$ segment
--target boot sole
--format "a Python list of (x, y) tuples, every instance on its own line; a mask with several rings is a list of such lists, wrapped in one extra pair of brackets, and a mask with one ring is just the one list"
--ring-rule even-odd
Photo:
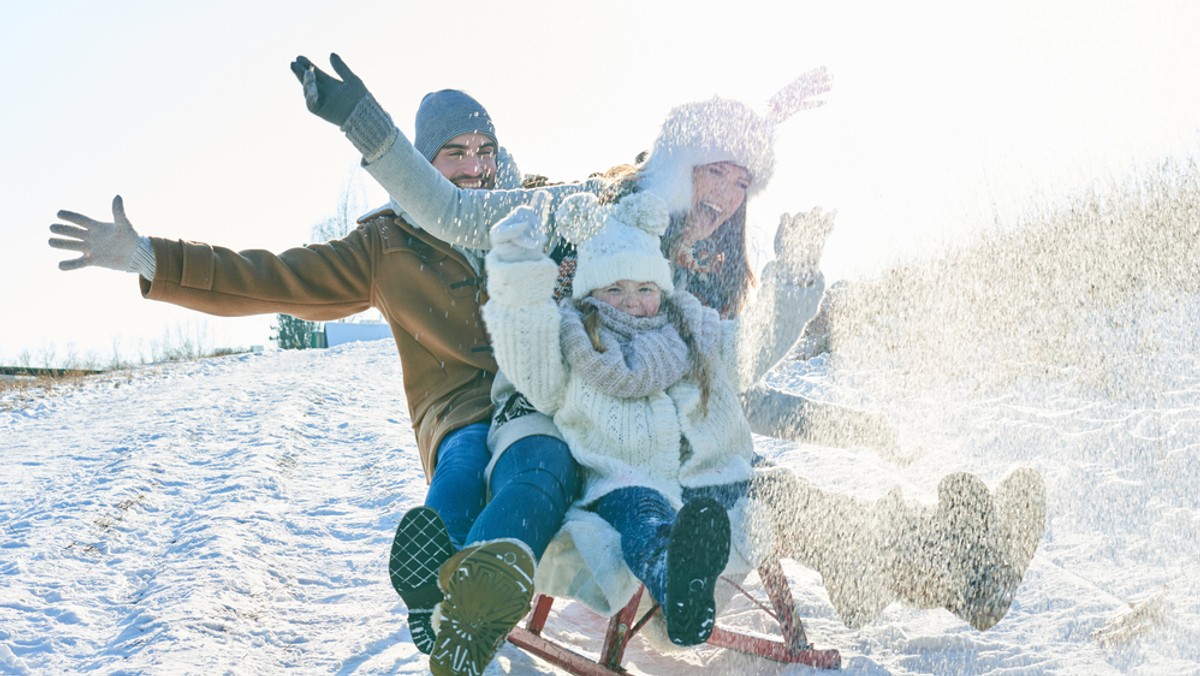
[(409, 626), (414, 644), (422, 653), (429, 654), (434, 645), (435, 635), (432, 626), (432, 609), (442, 600), (442, 593), (437, 584), (438, 569), (454, 554), (455, 550), (443, 521), (433, 509), (422, 506), (410, 510), (402, 517), (392, 544), (389, 562), (389, 575), (392, 585), (409, 609)]
[(441, 617), (438, 635), (430, 660), (430, 670), (436, 676), (451, 675), (478, 676), (491, 661), (511, 630), (529, 611), (533, 593), (534, 562), (528, 550), (511, 541), (495, 541), (461, 552), (450, 561), (439, 576), (446, 594), (440, 608)]
[(424, 506), (410, 509), (401, 519), (391, 547), (389, 565), (389, 574), (393, 587), (410, 608), (431, 608), (441, 600), (441, 593), (437, 586), (438, 569), (456, 552), (448, 531), (440, 517), (433, 509)]
[(678, 514), (671, 531), (667, 553), (667, 588), (663, 609), (669, 640), (678, 645), (694, 645), (705, 642), (712, 633), (715, 621), (714, 592), (716, 581), (728, 562), (730, 542), (730, 524), (724, 508), (714, 500), (703, 498), (685, 504)]

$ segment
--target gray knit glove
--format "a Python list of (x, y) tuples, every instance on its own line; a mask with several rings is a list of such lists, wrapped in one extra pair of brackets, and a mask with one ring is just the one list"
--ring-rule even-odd
[(507, 216), (496, 223), (491, 229), (490, 234), (492, 251), (498, 260), (508, 262), (536, 261), (544, 257), (544, 250), (547, 240), (542, 219), (537, 210), (528, 206), (522, 206), (515, 209)]
[(48, 243), (52, 248), (80, 252), (81, 257), (61, 261), (58, 266), (62, 270), (73, 270), (91, 266), (97, 266), (122, 271), (149, 273), (148, 278), (153, 278), (154, 258), (148, 240), (139, 236), (125, 215), (122, 199), (119, 195), (113, 198), (112, 206), (113, 222), (102, 222), (74, 212), (62, 210), (57, 213), (57, 217), (74, 225), (55, 223), (50, 226), (50, 231), (67, 239), (51, 238)]
[(361, 79), (354, 74), (337, 54), (330, 54), (330, 62), (334, 70), (343, 80), (332, 77), (314, 65), (307, 57), (298, 56), (289, 66), (303, 86), (306, 105), (310, 112), (340, 127), (345, 124), (351, 113), (363, 97), (367, 96), (368, 92)]
[(394, 142), (398, 132), (392, 120), (366, 88), (362, 80), (354, 74), (337, 54), (333, 53), (329, 56), (334, 71), (341, 77), (340, 81), (324, 72), (303, 56), (298, 56), (289, 66), (303, 86), (306, 104), (309, 110), (321, 118), (338, 125), (369, 164), (383, 156)]
[(819, 273), (820, 259), (827, 239), (832, 229), (836, 211), (824, 212), (817, 206), (810, 212), (791, 215), (785, 213), (781, 215), (780, 222), (775, 238), (776, 265), (783, 280), (804, 285), (812, 284)]

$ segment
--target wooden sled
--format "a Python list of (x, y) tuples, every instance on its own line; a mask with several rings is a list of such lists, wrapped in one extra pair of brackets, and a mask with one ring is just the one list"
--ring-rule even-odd
[[(727, 583), (732, 584), (778, 623), (782, 640), (715, 627), (708, 642), (712, 645), (785, 663), (798, 663), (824, 669), (838, 669), (842, 663), (837, 649), (816, 649), (808, 642), (786, 578), (777, 560), (771, 560), (760, 567), (759, 573), (771, 604), (769, 608), (732, 581), (722, 578)], [(509, 642), (577, 676), (596, 676), (627, 673), (621, 665), (628, 642), (660, 610), (657, 604), (639, 619), (637, 613), (644, 588), (640, 588), (627, 605), (610, 619), (600, 657), (594, 660), (546, 638), (541, 633), (555, 598), (540, 594), (534, 599), (533, 608), (525, 627), (516, 627), (508, 636)]]

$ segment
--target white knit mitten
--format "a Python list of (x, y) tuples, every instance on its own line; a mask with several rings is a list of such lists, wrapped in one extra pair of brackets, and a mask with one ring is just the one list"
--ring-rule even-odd
[(819, 264), (825, 243), (832, 229), (836, 211), (825, 212), (817, 206), (812, 211), (781, 215), (780, 222), (775, 238), (775, 247), (777, 266), (784, 280), (802, 284), (812, 283), (819, 271)]
[(542, 258), (547, 240), (544, 230), (542, 219), (537, 210), (527, 206), (522, 206), (515, 209), (507, 216), (496, 223), (490, 232), (492, 250), (497, 259), (506, 262), (534, 261)]

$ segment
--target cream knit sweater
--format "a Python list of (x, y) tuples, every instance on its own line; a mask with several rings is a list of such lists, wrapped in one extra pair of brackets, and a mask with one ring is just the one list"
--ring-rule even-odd
[[(740, 406), (733, 378), (735, 322), (720, 322), (721, 338), (717, 340), (718, 354), (711, 355), (713, 379), (707, 414), (701, 414), (699, 386), (682, 381), (659, 393), (640, 398), (619, 398), (600, 391), (573, 373), (560, 348), (560, 309), (550, 298), (558, 268), (549, 260), (509, 263), (490, 253), (487, 260), (489, 301), (483, 310), (499, 366), (536, 408), (552, 416), (576, 460), (589, 471), (581, 502), (585, 505), (616, 488), (638, 485), (652, 488), (664, 494), (676, 508), (681, 507), (681, 487), (729, 483), (751, 478), (752, 436)], [(690, 457), (681, 464), (680, 447), (685, 437), (693, 450)], [(693, 300), (691, 305), (699, 312), (713, 313)]]
[[(793, 287), (776, 284), (768, 273), (757, 307), (750, 307), (741, 321), (721, 320), (716, 354), (709, 355), (713, 368), (707, 415), (701, 413), (699, 387), (683, 381), (656, 395), (638, 399), (618, 399), (592, 389), (565, 364), (560, 346), (560, 308), (550, 299), (558, 270), (551, 260), (508, 262), (489, 252), (487, 259), (489, 301), (483, 309), (499, 367), (536, 408), (552, 416), (577, 461), (588, 470), (581, 506), (621, 486), (643, 485), (660, 491), (678, 508), (682, 488), (729, 483), (751, 478), (752, 437), (738, 397), (785, 354), (816, 310), (824, 286)], [(539, 591), (578, 598), (605, 615), (621, 608), (639, 584), (620, 559), (619, 535), (605, 522), (585, 509), (573, 509), (538, 567)], [(746, 571), (758, 565), (762, 553), (753, 545), (747, 511), (755, 507), (740, 503), (730, 514), (735, 534), (729, 570)], [(681, 463), (680, 449), (683, 438), (691, 445), (692, 455)]]

